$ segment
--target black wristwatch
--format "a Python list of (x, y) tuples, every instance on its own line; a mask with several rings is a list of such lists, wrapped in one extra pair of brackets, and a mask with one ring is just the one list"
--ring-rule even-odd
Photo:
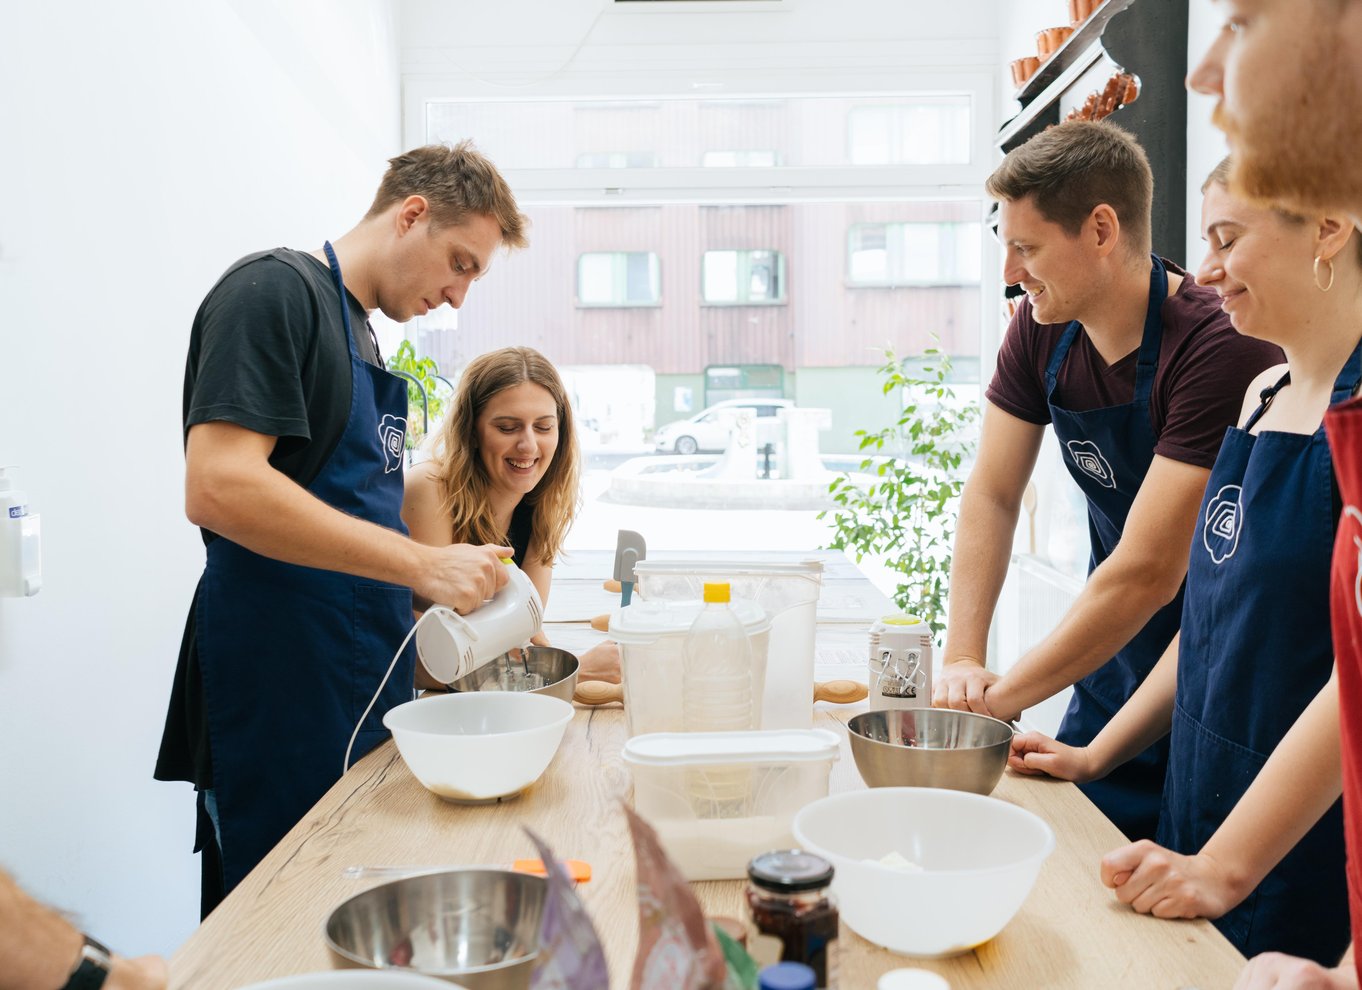
[(107, 980), (112, 963), (112, 953), (106, 946), (88, 935), (84, 935), (84, 941), (79, 959), (68, 980), (61, 990), (99, 990)]

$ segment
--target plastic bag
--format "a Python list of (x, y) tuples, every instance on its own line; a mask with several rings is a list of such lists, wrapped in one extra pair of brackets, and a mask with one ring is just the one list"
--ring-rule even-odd
[(554, 856), (547, 844), (529, 828), (524, 829), (535, 845), (546, 870), (547, 886), (540, 926), (539, 955), (530, 978), (530, 990), (608, 990), (609, 980), (607, 964), (597, 933), (566, 869)]
[(665, 855), (652, 828), (625, 805), (635, 851), (639, 900), (639, 946), (631, 981), (631, 990), (724, 990), (727, 983), (727, 968), (719, 944), (688, 883)]

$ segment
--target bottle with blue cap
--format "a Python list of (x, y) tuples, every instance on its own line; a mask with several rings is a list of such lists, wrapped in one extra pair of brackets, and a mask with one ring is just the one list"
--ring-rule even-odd
[(816, 978), (813, 968), (798, 962), (783, 961), (763, 968), (758, 975), (758, 990), (816, 990)]

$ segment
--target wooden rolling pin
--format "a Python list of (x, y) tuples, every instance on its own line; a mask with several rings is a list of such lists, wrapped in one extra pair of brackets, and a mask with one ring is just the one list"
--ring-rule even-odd
[[(835, 704), (849, 704), (864, 700), (868, 695), (867, 686), (847, 678), (814, 684), (814, 702), (823, 701)], [(599, 681), (582, 681), (577, 684), (573, 700), (584, 705), (601, 705), (623, 702), (623, 685)]]

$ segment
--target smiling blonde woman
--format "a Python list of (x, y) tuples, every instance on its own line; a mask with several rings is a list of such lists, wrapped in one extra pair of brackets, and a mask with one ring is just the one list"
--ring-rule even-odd
[[(402, 517), (415, 541), (437, 546), (461, 543), (511, 545), (516, 564), (530, 577), (545, 604), (548, 600), (553, 568), (578, 508), (581, 457), (570, 403), (558, 371), (542, 354), (528, 347), (508, 347), (476, 357), (464, 370), (431, 458), (407, 472)], [(581, 679), (618, 681), (618, 654), (613, 644), (602, 644), (581, 656)], [(548, 645), (542, 632), (534, 642)]]

